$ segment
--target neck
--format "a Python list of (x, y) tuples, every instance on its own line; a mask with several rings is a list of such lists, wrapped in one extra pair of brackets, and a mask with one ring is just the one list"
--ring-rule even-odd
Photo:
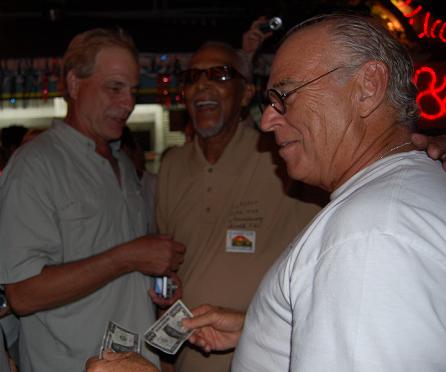
[(202, 150), (203, 154), (207, 161), (211, 164), (215, 164), (220, 158), (225, 150), (227, 146), (234, 136), (237, 130), (239, 124), (237, 123), (226, 128), (227, 129), (212, 137), (206, 138), (200, 137), (198, 134), (198, 144)]
[(411, 141), (411, 131), (406, 127), (399, 125), (395, 125), (371, 139), (367, 141), (362, 141), (355, 147), (350, 149), (350, 153), (344, 159), (354, 159), (349, 161), (349, 165), (345, 170), (330, 187), (330, 191), (334, 191), (354, 175), (375, 162), (380, 160), (388, 156), (394, 155), (398, 153), (406, 152), (414, 150), (415, 148)]
[(105, 158), (109, 160), (113, 158), (111, 149), (108, 142), (101, 140), (95, 136), (88, 130), (88, 126), (83, 124), (82, 120), (80, 120), (79, 116), (72, 110), (68, 109), (68, 111), (64, 121), (66, 123), (79, 132), (94, 142), (96, 146), (96, 153)]

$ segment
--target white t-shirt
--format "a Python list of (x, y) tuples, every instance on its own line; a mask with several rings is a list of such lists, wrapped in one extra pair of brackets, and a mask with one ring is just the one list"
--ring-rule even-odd
[(424, 153), (415, 151), (389, 157), (375, 163), (358, 173), (333, 193), (331, 201), (273, 266), (263, 280), (249, 308), (244, 329), (233, 362), (233, 372), (292, 371), (304, 372), (351, 371), (433, 372), (446, 370), (446, 174), (439, 163), (429, 160)]

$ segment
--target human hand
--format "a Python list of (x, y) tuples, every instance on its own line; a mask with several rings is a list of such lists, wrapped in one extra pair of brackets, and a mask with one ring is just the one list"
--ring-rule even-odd
[(170, 276), (173, 272), (178, 270), (179, 267), (184, 260), (185, 248), (183, 244), (173, 241), (170, 237), (163, 235), (146, 235), (121, 245), (122, 253), (118, 259), (126, 262), (131, 271), (138, 271), (144, 274), (156, 276)]
[(160, 295), (157, 294), (153, 288), (149, 289), (148, 293), (153, 303), (157, 305), (161, 308), (165, 308), (172, 305), (173, 304), (179, 299), (182, 297), (182, 284), (181, 280), (176, 273), (172, 272), (169, 276), (172, 280), (172, 281), (176, 286), (176, 288), (174, 292), (172, 297), (168, 298), (165, 298)]
[(124, 353), (105, 352), (102, 359), (95, 357), (89, 359), (86, 364), (86, 372), (127, 372), (129, 371), (134, 372), (159, 372), (160, 370), (147, 360), (140, 355), (134, 352)]
[(183, 319), (182, 324), (188, 329), (194, 329), (197, 331), (187, 340), (191, 343), (200, 347), (207, 352), (218, 350), (222, 351), (235, 348), (241, 335), (244, 323), (245, 314), (236, 310), (208, 305), (202, 305), (192, 310), (193, 318)]
[(251, 59), (253, 56), (260, 47), (265, 40), (273, 35), (272, 31), (264, 33), (258, 28), (262, 24), (268, 22), (268, 18), (264, 16), (261, 16), (254, 21), (251, 25), (249, 30), (244, 33), (242, 39), (242, 49)]
[(413, 133), (411, 137), (412, 143), (420, 150), (424, 150), (427, 152), (428, 156), (435, 160), (439, 160), (442, 161), (443, 167), (446, 172), (446, 135), (444, 135), (433, 137), (417, 133)]
[(18, 372), (18, 370), (15, 362), (13, 358), (8, 355), (9, 363), (10, 372)]

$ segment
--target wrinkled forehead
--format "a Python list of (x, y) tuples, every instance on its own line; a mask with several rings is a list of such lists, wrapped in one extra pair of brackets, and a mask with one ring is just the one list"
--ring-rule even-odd
[(326, 26), (318, 25), (313, 25), (292, 34), (285, 40), (276, 53), (272, 63), (270, 76), (274, 79), (281, 78), (285, 75), (289, 77), (296, 75), (303, 78), (310, 72), (324, 71), (331, 66), (335, 64), (340, 58), (335, 55), (333, 43)]
[(189, 64), (189, 68), (206, 68), (218, 66), (227, 65), (240, 69), (236, 52), (226, 48), (219, 46), (205, 46), (195, 53), (192, 57)]

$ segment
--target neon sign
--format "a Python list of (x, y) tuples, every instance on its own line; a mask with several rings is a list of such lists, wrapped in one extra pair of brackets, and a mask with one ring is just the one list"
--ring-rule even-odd
[(409, 24), (414, 28), (416, 16), (420, 16), (420, 19), (422, 19), (422, 31), (417, 35), (420, 39), (425, 38), (438, 39), (444, 43), (446, 43), (446, 22), (440, 19), (435, 19), (428, 10), (423, 16), (423, 7), (420, 5), (416, 6), (413, 10), (410, 6), (413, 0), (406, 0), (404, 1), (400, 1), (395, 4), (396, 6), (408, 20)]
[(414, 84), (418, 87), (419, 91), (417, 98), (417, 102), (420, 108), (421, 114), (421, 118), (431, 121), (446, 117), (446, 76), (443, 76), (442, 82), (438, 80), (437, 73), (430, 67), (424, 66), (417, 69), (414, 76)]

